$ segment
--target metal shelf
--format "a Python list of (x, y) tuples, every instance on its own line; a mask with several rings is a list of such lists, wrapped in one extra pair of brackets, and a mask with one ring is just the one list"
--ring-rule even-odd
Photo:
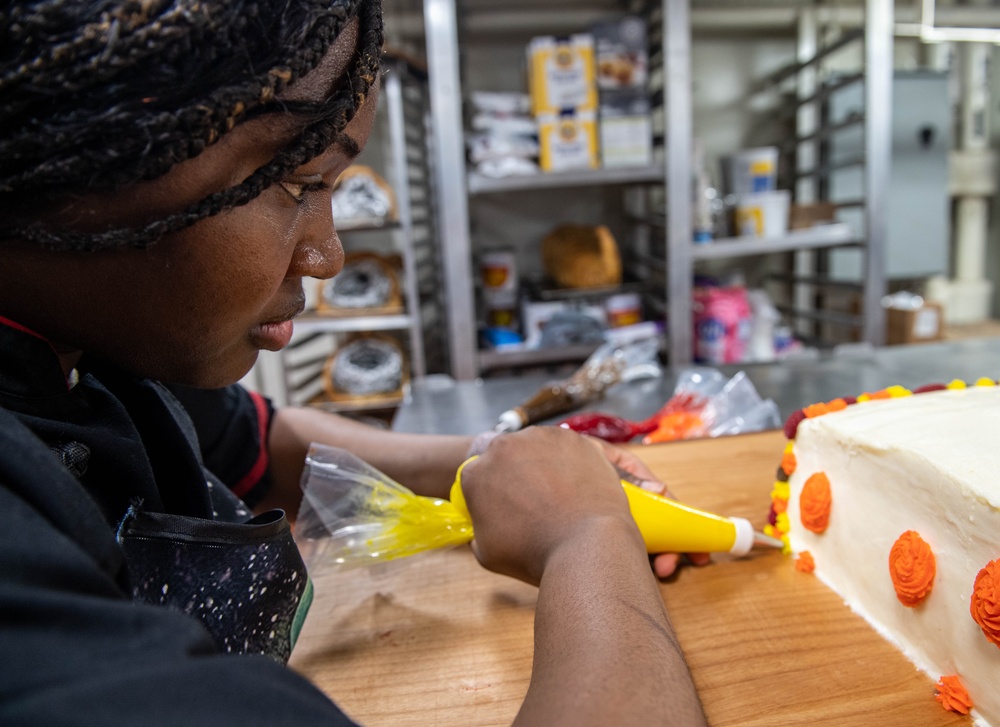
[(468, 174), (468, 189), (470, 194), (481, 194), (512, 191), (565, 188), (569, 187), (663, 182), (665, 170), (660, 166), (640, 167), (585, 170), (561, 172), (545, 172), (534, 175), (525, 175), (494, 179), (474, 173)]
[[(833, 128), (803, 123), (789, 145), (803, 149), (817, 148), (825, 137), (853, 125), (865, 132), (864, 200), (841, 200), (837, 208), (860, 207), (864, 212), (863, 229), (853, 231), (838, 225), (798, 232), (774, 239), (731, 238), (700, 246), (692, 244), (692, 139), (694, 135), (691, 84), (691, 0), (655, 0), (643, 4), (650, 32), (650, 95), (658, 117), (653, 138), (661, 163), (637, 169), (595, 170), (490, 179), (467, 170), (462, 105), (456, 102), (463, 89), (460, 46), (460, 13), (458, 0), (423, 0), (433, 122), (431, 128), (435, 188), (439, 192), (441, 237), (448, 241), (441, 263), (449, 301), (447, 326), (452, 375), (459, 380), (474, 379), (487, 369), (548, 364), (588, 355), (583, 351), (478, 351), (469, 198), (496, 193), (608, 185), (648, 185), (633, 196), (639, 202), (628, 212), (639, 225), (633, 226), (633, 260), (638, 259), (663, 278), (661, 293), (650, 297), (666, 309), (670, 365), (681, 366), (691, 362), (694, 334), (690, 309), (694, 266), (697, 261), (850, 246), (865, 250), (862, 339), (878, 345), (884, 341), (884, 318), (877, 307), (884, 287), (884, 251), (887, 172), (891, 147), (889, 131), (892, 61), (892, 3), (864, 0), (864, 24), (823, 46), (820, 41), (815, 9), (804, 8), (797, 61), (769, 75), (749, 93), (783, 91), (793, 78), (799, 87), (791, 116), (800, 109), (812, 111), (838, 88), (864, 81), (865, 115)], [(804, 71), (852, 43), (863, 43), (863, 69), (828, 86), (819, 88)], [(818, 161), (812, 169), (799, 168), (798, 188), (821, 178), (831, 169)], [(525, 28), (536, 12), (552, 14), (552, 1), (534, 0), (520, 21)], [(466, 42), (484, 43), (483, 35), (471, 40), (466, 33)], [(805, 195), (801, 201), (822, 200), (817, 195)], [(666, 192), (645, 194), (662, 184)]]
[(522, 367), (535, 365), (539, 366), (551, 364), (585, 360), (597, 349), (598, 345), (579, 345), (574, 346), (521, 350), (484, 350), (479, 352), (479, 367), (481, 371), (496, 369)]
[(301, 335), (320, 332), (351, 332), (405, 330), (409, 328), (414, 320), (407, 314), (395, 314), (393, 315), (374, 315), (315, 317), (301, 317), (295, 320), (295, 331)]
[(399, 406), (405, 400), (405, 394), (398, 394), (379, 397), (360, 397), (354, 400), (334, 401), (318, 398), (307, 403), (309, 407), (333, 413), (346, 412), (357, 412), (384, 409), (393, 409)]
[(389, 230), (397, 229), (401, 226), (398, 220), (376, 218), (368, 219), (356, 218), (358, 219), (348, 219), (335, 221), (338, 232), (372, 231)]
[(758, 84), (758, 89), (770, 87), (796, 75), (801, 71), (815, 64), (832, 54), (857, 41), (865, 39), (865, 29), (861, 28), (848, 31), (832, 42), (818, 50), (810, 59), (791, 64), (769, 75)]
[(772, 238), (738, 237), (721, 239), (708, 243), (693, 246), (692, 260), (703, 260), (750, 256), (803, 250), (855, 245), (863, 242), (855, 237), (849, 225), (845, 223), (838, 223), (809, 229), (792, 231), (785, 236)]

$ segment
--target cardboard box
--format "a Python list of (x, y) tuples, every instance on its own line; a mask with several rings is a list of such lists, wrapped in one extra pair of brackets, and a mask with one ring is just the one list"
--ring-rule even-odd
[(579, 112), (595, 111), (597, 106), (597, 93), (595, 81), (594, 50), (593, 36), (587, 34), (578, 34), (565, 38), (545, 36), (533, 38), (528, 47), (529, 85), (532, 113), (536, 116), (559, 113), (565, 110), (571, 110)]
[(599, 167), (595, 118), (592, 112), (571, 113), (565, 112), (560, 115), (547, 115), (539, 118), (540, 167), (544, 171), (559, 171), (594, 168)]
[(597, 85), (599, 89), (622, 89), (645, 90), (648, 79), (647, 25), (642, 18), (635, 16), (627, 16), (614, 21), (596, 24), (592, 28), (596, 59)]
[(929, 302), (925, 302), (921, 308), (908, 310), (893, 308), (886, 309), (887, 317), (887, 344), (894, 345), (937, 341), (942, 338), (944, 325), (943, 310), (940, 304)]
[(652, 115), (650, 102), (645, 92), (619, 91), (602, 93), (599, 120), (600, 151), (602, 168), (649, 166), (652, 162)]

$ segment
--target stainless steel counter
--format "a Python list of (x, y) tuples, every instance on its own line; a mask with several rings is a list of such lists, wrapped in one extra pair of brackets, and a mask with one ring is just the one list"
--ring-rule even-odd
[[(970, 382), (982, 376), (1000, 378), (1000, 337), (952, 342), (872, 349), (866, 346), (844, 347), (811, 360), (798, 360), (772, 364), (718, 367), (730, 376), (740, 370), (746, 371), (762, 397), (774, 399), (783, 417), (808, 404), (900, 384), (909, 388), (959, 378)], [(553, 377), (548, 375), (533, 374), (524, 376), (457, 382), (446, 376), (430, 376), (413, 382), (409, 393), (394, 419), (392, 430), (406, 432), (470, 434), (492, 429), (500, 413), (520, 403)], [(616, 385), (603, 398), (584, 407), (579, 411), (602, 411), (633, 419), (641, 419), (654, 413), (671, 395), (677, 375), (667, 370), (660, 378)]]

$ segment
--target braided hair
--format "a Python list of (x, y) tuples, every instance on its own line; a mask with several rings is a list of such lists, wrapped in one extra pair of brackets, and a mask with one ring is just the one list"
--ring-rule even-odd
[[(285, 175), (323, 152), (358, 111), (378, 76), (382, 41), (380, 0), (6, 0), (0, 8), (0, 240), (19, 240), (57, 250), (101, 250), (148, 246), (164, 235), (226, 210), (248, 203)], [(142, 226), (87, 233), (53, 227), (14, 210), (37, 210), (72, 193), (114, 191), (131, 184), (161, 177), (178, 163), (193, 158), (241, 123), (273, 112), (292, 113), (303, 120), (297, 137), (244, 181), (203, 198), (180, 211)], [(343, 81), (324, 102), (277, 101), (282, 90), (317, 66), (342, 30), (356, 16), (359, 23), (357, 50)]]

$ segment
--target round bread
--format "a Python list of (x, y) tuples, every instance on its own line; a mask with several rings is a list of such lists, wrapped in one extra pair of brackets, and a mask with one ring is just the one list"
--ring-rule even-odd
[(590, 226), (567, 224), (556, 228), (544, 238), (541, 245), (543, 269), (547, 277), (560, 288), (593, 288), (620, 285), (622, 278), (622, 265), (617, 243), (607, 226)]
[(347, 168), (335, 182), (332, 194), (332, 207), (335, 220), (366, 219), (395, 220), (397, 215), (395, 194), (391, 186), (372, 168), (364, 165), (354, 164)]
[(387, 258), (372, 252), (353, 252), (346, 255), (343, 269), (332, 279), (318, 281), (318, 293), (317, 310), (322, 313), (336, 313), (357, 312), (364, 309), (394, 308), (401, 305), (399, 286), (397, 273)]
[(406, 380), (405, 357), (399, 343), (390, 337), (373, 334), (364, 334), (354, 338), (343, 345), (329, 357), (324, 365), (324, 387), (329, 398), (335, 401), (350, 398), (378, 397), (398, 392)]

